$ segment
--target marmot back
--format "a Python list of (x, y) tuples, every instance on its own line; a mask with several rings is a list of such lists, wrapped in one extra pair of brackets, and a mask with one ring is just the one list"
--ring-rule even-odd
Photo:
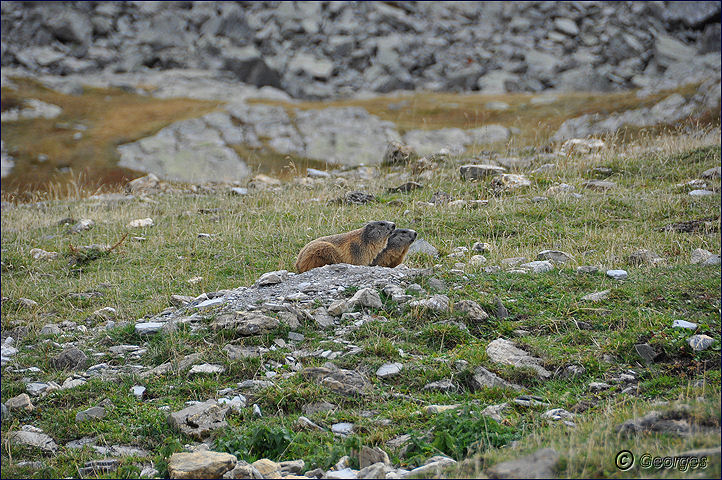
[(395, 223), (384, 221), (374, 221), (367, 224), (363, 227), (349, 232), (321, 237), (310, 242), (300, 250), (295, 266), (297, 271), (301, 273), (320, 266), (338, 263), (346, 263), (356, 265), (369, 265), (386, 246), (389, 237), (395, 228)]
[(402, 263), (406, 255), (411, 244), (415, 241), (417, 234), (414, 230), (408, 229), (395, 229), (388, 240), (387, 245), (383, 251), (375, 258), (371, 264), (381, 266), (392, 268), (397, 266)]

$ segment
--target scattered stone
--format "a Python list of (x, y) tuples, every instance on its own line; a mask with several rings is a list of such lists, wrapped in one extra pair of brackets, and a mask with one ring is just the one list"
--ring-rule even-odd
[(588, 139), (574, 138), (565, 141), (559, 151), (560, 155), (587, 154), (598, 152), (605, 147), (605, 143), (598, 139)]
[(586, 301), (590, 301), (597, 302), (603, 300), (607, 298), (611, 291), (612, 290), (603, 290), (605, 291), (596, 292), (588, 294), (582, 297), (581, 296), (581, 300)]
[(54, 453), (58, 450), (58, 446), (52, 438), (41, 431), (34, 431), (26, 429), (27, 425), (19, 431), (12, 432), (8, 435), (11, 442), (20, 445), (37, 448), (45, 452)]
[(496, 307), (495, 316), (496, 318), (501, 319), (507, 318), (510, 316), (508, 311), (499, 297), (495, 297), (495, 303)]
[(677, 328), (688, 329), (693, 331), (697, 329), (698, 327), (697, 323), (690, 322), (683, 320), (674, 320), (672, 324), (672, 328)]
[(87, 356), (80, 350), (77, 347), (73, 346), (65, 349), (56, 357), (53, 360), (53, 365), (59, 369), (84, 369), (87, 363)]
[(514, 190), (525, 187), (531, 186), (531, 181), (523, 175), (517, 174), (507, 174), (503, 173), (494, 177), (491, 183), (492, 187), (498, 191), (507, 191)]
[(336, 423), (331, 426), (331, 431), (336, 434), (344, 436), (348, 436), (353, 432), (354, 424), (346, 422), (342, 422), (340, 423)]
[(262, 458), (252, 463), (251, 466), (257, 470), (265, 478), (279, 478), (281, 471), (281, 466), (277, 463), (266, 458)]
[(153, 219), (148, 217), (148, 218), (139, 219), (133, 220), (127, 225), (130, 228), (141, 228), (154, 226), (154, 222)]
[(608, 384), (603, 382), (591, 382), (588, 386), (589, 390), (594, 393), (610, 389), (612, 387)]
[(627, 278), (628, 277), (628, 273), (624, 270), (618, 270), (614, 269), (612, 270), (608, 270), (606, 271), (606, 275), (611, 278), (617, 280), (623, 280)]
[(567, 263), (574, 260), (572, 256), (566, 253), (561, 251), (551, 250), (545, 250), (540, 252), (537, 256), (537, 260), (548, 260), (554, 263), (562, 264)]
[(486, 473), (490, 478), (529, 479), (535, 479), (556, 478), (555, 467), (559, 460), (559, 455), (555, 450), (548, 448), (538, 450), (530, 455), (506, 462), (499, 463), (491, 467), (486, 469)]
[(457, 463), (456, 461), (450, 458), (441, 456), (434, 456), (427, 460), (425, 465), (413, 469), (404, 475), (405, 478), (433, 478), (441, 475), (444, 469)]
[(454, 309), (464, 314), (467, 318), (473, 322), (480, 322), (487, 319), (489, 316), (482, 308), (477, 302), (470, 300), (462, 300), (454, 304)]
[(288, 274), (288, 270), (281, 270), (277, 271), (264, 273), (256, 282), (256, 285), (260, 286), (264, 286), (273, 285), (281, 283), (286, 280)]
[(394, 376), (401, 372), (404, 366), (400, 363), (394, 362), (396, 363), (387, 363), (378, 368), (376, 372), (376, 376), (382, 378), (386, 378)]
[(712, 252), (702, 249), (696, 249), (691, 253), (690, 262), (692, 264), (698, 264), (703, 263), (711, 257), (713, 256)]
[[(363, 469), (372, 465), (379, 463), (386, 465), (392, 465), (388, 455), (384, 450), (377, 446), (372, 448), (364, 445), (359, 453), (358, 458), (360, 468)], [(373, 477), (366, 477), (360, 476), (360, 478), (375, 478)]]
[(722, 168), (719, 166), (717, 166), (704, 171), (702, 174), (702, 177), (708, 179), (720, 179), (721, 173)]
[(487, 261), (486, 257), (482, 255), (474, 255), (469, 259), (469, 264), (475, 267), (479, 267), (485, 264)]
[(30, 254), (34, 259), (43, 260), (53, 260), (59, 257), (60, 254), (57, 252), (49, 252), (39, 248), (35, 248), (30, 250)]
[(659, 355), (649, 344), (644, 343), (635, 345), (635, 350), (646, 363), (654, 363)]
[(502, 174), (506, 172), (506, 168), (497, 165), (479, 164), (468, 164), (460, 167), (461, 180), (476, 180), (483, 179), (487, 177)]
[(226, 371), (224, 366), (205, 363), (199, 365), (195, 365), (190, 369), (189, 374), (220, 374)]
[(444, 379), (438, 381), (427, 383), (422, 389), (422, 391), (431, 391), (452, 392), (457, 391), (458, 387), (449, 379)]
[(146, 390), (147, 389), (143, 386), (138, 385), (131, 387), (131, 394), (135, 396), (138, 400), (142, 400), (145, 394)]
[(205, 450), (201, 450), (191, 453), (174, 453), (170, 458), (168, 462), (168, 471), (170, 478), (184, 479), (203, 478), (219, 478), (225, 473), (233, 469), (237, 462), (236, 457), (230, 454)]
[(586, 274), (594, 274), (598, 272), (599, 271), (599, 267), (595, 266), (580, 266), (576, 268), (577, 273)]
[(474, 371), (473, 375), (469, 381), (469, 386), (472, 391), (477, 391), (486, 388), (500, 387), (505, 388), (511, 388), (517, 390), (521, 388), (517, 385), (510, 383), (481, 366), (478, 366)]
[(78, 473), (80, 474), (81, 478), (94, 475), (96, 476), (107, 473), (115, 472), (119, 465), (119, 461), (116, 459), (104, 459), (102, 460), (93, 460), (86, 462), (84, 467), (78, 469)]
[(411, 301), (408, 305), (413, 308), (423, 308), (439, 312), (444, 312), (449, 310), (449, 305), (450, 299), (445, 295), (438, 294), (426, 299), (415, 301)]
[(77, 223), (70, 227), (69, 232), (73, 234), (88, 230), (95, 226), (95, 222), (90, 219), (80, 219)]
[(408, 250), (407, 255), (422, 254), (429, 255), (436, 258), (439, 254), (437, 249), (427, 241), (421, 238), (417, 238), (411, 245)]
[(590, 180), (582, 183), (582, 186), (588, 189), (598, 191), (606, 191), (616, 187), (616, 183), (611, 181), (599, 180)]
[(263, 417), (262, 412), (260, 408), (257, 404), (253, 404), (252, 409), (252, 415), (257, 418), (261, 418)]
[(712, 255), (711, 257), (706, 260), (701, 264), (704, 266), (717, 266), (721, 264), (722, 258), (718, 255)]
[(586, 370), (583, 366), (577, 365), (569, 365), (561, 372), (560, 377), (563, 378), (575, 378), (584, 374)]
[(182, 410), (169, 415), (168, 420), (171, 426), (183, 433), (200, 440), (209, 435), (213, 430), (225, 428), (227, 424), (225, 417), (229, 409), (228, 407), (220, 407), (215, 400), (210, 400), (206, 402), (193, 405)]
[(509, 407), (508, 403), (505, 403), (494, 405), (487, 406), (481, 413), (483, 415), (489, 417), (498, 422), (504, 421), (501, 415), (503, 411)]
[(396, 187), (390, 188), (387, 191), (390, 193), (406, 193), (415, 190), (424, 188), (422, 187), (424, 186), (416, 182), (410, 181)]
[(364, 395), (370, 390), (371, 384), (365, 375), (356, 371), (340, 369), (328, 364), (330, 366), (304, 368), (301, 373), (304, 377), (312, 379), (338, 393), (349, 396)]
[(12, 411), (21, 409), (29, 412), (35, 409), (27, 393), (23, 393), (7, 400), (4, 405), (7, 408)]
[(655, 265), (664, 262), (664, 259), (654, 252), (650, 250), (645, 249), (641, 249), (634, 252), (627, 257), (628, 263), (634, 265)]
[(696, 190), (691, 190), (688, 194), (688, 195), (697, 197), (710, 196), (715, 194), (715, 192), (709, 190), (701, 189), (694, 189)]
[(372, 308), (381, 308), (383, 305), (380, 297), (377, 291), (371, 288), (364, 288), (357, 291), (352, 298), (348, 300), (347, 304), (350, 310), (356, 306)]
[(106, 409), (100, 406), (95, 406), (77, 413), (75, 418), (76, 422), (81, 422), (90, 420), (103, 419), (106, 415)]
[(665, 433), (682, 437), (688, 437), (693, 430), (687, 419), (688, 413), (683, 407), (676, 410), (674, 409), (664, 413), (657, 411), (652, 411), (638, 419), (630, 419), (616, 426), (616, 431), (627, 435), (651, 433), (654, 432)]
[(529, 367), (536, 371), (539, 377), (543, 379), (549, 378), (553, 374), (541, 366), (542, 361), (515, 346), (511, 341), (500, 338), (489, 343), (486, 349), (487, 354), (492, 361), (517, 367)]
[(59, 326), (55, 324), (45, 324), (41, 329), (39, 333), (41, 335), (58, 335), (62, 332)]
[(690, 347), (695, 351), (701, 351), (705, 350), (715, 343), (715, 339), (707, 335), (699, 334), (691, 336), (688, 340)]
[(388, 144), (383, 156), (382, 164), (387, 165), (404, 165), (418, 157), (418, 156), (413, 148), (396, 141), (393, 141)]
[(554, 269), (554, 265), (549, 261), (533, 261), (519, 265), (519, 269), (520, 268), (526, 271), (529, 271), (533, 273), (543, 273), (551, 271)]
[(136, 334), (141, 335), (149, 335), (154, 334), (160, 331), (164, 327), (165, 323), (157, 322), (142, 322), (140, 323), (136, 323), (135, 330)]
[(215, 330), (234, 330), (239, 334), (243, 336), (260, 335), (271, 331), (279, 327), (280, 323), (277, 319), (255, 312), (238, 311), (230, 314), (220, 315), (210, 326)]

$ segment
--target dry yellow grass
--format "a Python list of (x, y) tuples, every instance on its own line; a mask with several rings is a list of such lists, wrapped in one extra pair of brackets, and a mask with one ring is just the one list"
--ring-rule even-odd
[[(60, 116), (53, 119), (34, 119), (2, 124), (3, 139), (16, 161), (16, 167), (9, 177), (3, 179), (3, 197), (11, 198), (21, 192), (46, 190), (81, 181), (80, 188), (92, 192), (102, 185), (111, 186), (121, 184), (136, 176), (131, 171), (115, 166), (118, 159), (115, 146), (151, 135), (167, 125), (176, 121), (200, 116), (216, 109), (220, 103), (187, 99), (159, 99), (129, 93), (119, 89), (86, 89), (82, 96), (68, 95), (45, 88), (37, 82), (25, 79), (13, 79), (19, 90), (2, 89), (3, 109), (20, 104), (24, 98), (34, 98), (60, 106), (63, 110)], [(72, 128), (77, 123), (87, 127), (79, 140), (72, 137), (79, 131)], [(48, 155), (47, 162), (37, 162), (40, 154)], [(68, 128), (60, 128), (57, 124), (68, 124)], [(59, 169), (74, 171), (62, 173)]]

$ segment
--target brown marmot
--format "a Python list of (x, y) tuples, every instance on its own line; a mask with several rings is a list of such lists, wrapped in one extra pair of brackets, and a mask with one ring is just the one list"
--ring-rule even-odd
[(410, 246), (415, 240), (417, 236), (417, 232), (410, 229), (395, 229), (389, 238), (387, 245), (383, 251), (375, 258), (371, 264), (381, 266), (392, 268), (397, 266), (402, 263), (407, 253)]
[(298, 255), (295, 267), (299, 273), (328, 264), (345, 263), (357, 265), (369, 265), (386, 246), (389, 237), (395, 228), (395, 224), (387, 221), (374, 221), (367, 224), (363, 227), (349, 232), (322, 237), (312, 241), (302, 248)]

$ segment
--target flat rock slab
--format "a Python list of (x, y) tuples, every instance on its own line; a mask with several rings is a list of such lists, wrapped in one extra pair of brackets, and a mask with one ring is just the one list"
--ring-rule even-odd
[(181, 479), (192, 479), (196, 478), (205, 479), (219, 478), (226, 472), (231, 470), (235, 467), (237, 460), (235, 456), (227, 453), (208, 451), (200, 451), (191, 453), (174, 453), (170, 458), (168, 464), (168, 470), (170, 478)]
[(371, 384), (366, 376), (356, 371), (341, 369), (334, 369), (326, 367), (313, 367), (306, 368), (301, 372), (303, 376), (317, 381), (334, 391), (348, 396), (363, 395), (367, 394), (370, 389)]
[(537, 260), (541, 261), (546, 260), (556, 263), (563, 264), (574, 260), (574, 258), (569, 254), (562, 251), (552, 250), (545, 250), (540, 252), (537, 256)]
[(555, 450), (547, 448), (539, 450), (530, 455), (518, 459), (500, 463), (488, 468), (486, 472), (489, 478), (508, 479), (547, 479), (556, 477), (554, 469), (559, 459), (559, 455)]
[(46, 434), (32, 431), (22, 430), (10, 433), (10, 439), (12, 443), (37, 448), (43, 451), (53, 453), (57, 451), (58, 447), (54, 440)]
[(253, 312), (238, 311), (230, 314), (225, 314), (218, 317), (212, 324), (213, 330), (235, 330), (239, 335), (246, 336), (257, 335), (267, 333), (281, 325), (277, 319), (259, 313)]
[(500, 338), (489, 343), (486, 350), (489, 357), (492, 361), (517, 367), (528, 367), (534, 369), (540, 378), (545, 379), (551, 377), (552, 373), (541, 366), (542, 360), (531, 355), (515, 346), (513, 342)]
[(214, 430), (227, 427), (225, 417), (229, 409), (229, 407), (220, 407), (214, 399), (207, 402), (193, 405), (175, 413), (171, 413), (168, 417), (168, 423), (181, 432), (198, 439), (202, 439), (207, 436)]
[(516, 390), (521, 390), (520, 386), (506, 381), (497, 375), (483, 367), (480, 366), (475, 369), (470, 381), (470, 387), (475, 391), (485, 388), (499, 387), (506, 388), (512, 388)]
[(400, 363), (396, 362), (394, 363), (387, 363), (378, 368), (376, 372), (376, 377), (384, 378), (391, 377), (400, 373), (404, 366)]

